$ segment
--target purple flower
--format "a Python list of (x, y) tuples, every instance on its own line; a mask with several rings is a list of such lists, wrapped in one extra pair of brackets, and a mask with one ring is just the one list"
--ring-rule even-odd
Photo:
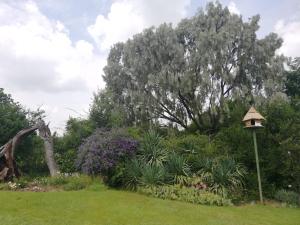
[(105, 175), (112, 169), (114, 168), (121, 162), (127, 158), (134, 156), (136, 153), (138, 142), (127, 136), (124, 130), (120, 129), (104, 130), (98, 129), (89, 137), (85, 141), (79, 148), (78, 151), (76, 163), (75, 162), (76, 167), (84, 173), (92, 175), (99, 174)]

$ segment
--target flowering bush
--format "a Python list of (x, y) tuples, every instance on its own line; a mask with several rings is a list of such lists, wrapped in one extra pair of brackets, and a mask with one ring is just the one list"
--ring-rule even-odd
[(76, 163), (76, 167), (84, 173), (91, 175), (99, 174), (106, 175), (118, 165), (121, 161), (126, 159), (135, 155), (138, 143), (134, 140), (130, 138), (126, 135), (125, 131), (121, 129), (116, 129), (108, 130), (98, 129), (89, 137), (85, 141), (79, 148)]
[(8, 181), (8, 185), (11, 190), (16, 190), (18, 188), (18, 184), (17, 183), (9, 182)]

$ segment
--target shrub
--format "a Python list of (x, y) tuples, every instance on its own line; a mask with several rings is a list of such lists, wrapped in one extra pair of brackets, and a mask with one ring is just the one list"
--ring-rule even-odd
[(171, 137), (165, 140), (164, 144), (168, 150), (169, 151), (173, 151), (177, 154), (183, 156), (186, 160), (186, 162), (190, 165), (190, 169), (193, 173), (197, 172), (200, 168), (198, 164), (198, 162), (205, 158), (215, 156), (217, 147), (214, 143), (215, 142), (211, 142), (209, 136), (196, 134), (188, 134), (181, 136), (177, 136)]
[(232, 204), (230, 200), (223, 197), (219, 195), (205, 191), (199, 190), (195, 188), (185, 187), (181, 187), (178, 185), (174, 185), (170, 186), (156, 186), (140, 188), (138, 192), (151, 196), (164, 199), (175, 200), (187, 202), (197, 204), (212, 205), (223, 206), (227, 206)]
[(290, 205), (296, 205), (300, 206), (300, 195), (295, 192), (292, 191), (280, 190), (276, 192), (274, 198), (275, 196), (275, 199), (281, 202), (286, 203)]
[(227, 196), (229, 193), (233, 193), (238, 192), (242, 189), (243, 185), (243, 180), (246, 173), (245, 169), (239, 164), (235, 162), (235, 160), (231, 158), (225, 158), (217, 159), (210, 160), (212, 159), (207, 159), (203, 161), (202, 169), (197, 173), (207, 185), (208, 184), (210, 190), (214, 192), (223, 196)]
[(8, 184), (6, 183), (0, 183), (0, 190), (10, 190), (10, 188)]
[(165, 164), (166, 172), (167, 170), (169, 181), (170, 179), (171, 183), (178, 183), (178, 178), (182, 176), (189, 176), (190, 172), (190, 167), (187, 162), (187, 161), (184, 157), (179, 155), (175, 153), (173, 153), (169, 155)]
[(180, 154), (200, 154), (206, 156), (212, 154), (213, 152), (208, 150), (210, 149), (206, 147), (209, 145), (209, 137), (204, 135), (190, 134), (186, 134), (188, 135), (181, 136), (177, 136), (171, 137), (165, 140), (164, 143), (167, 149), (174, 151)]
[(67, 191), (75, 190), (79, 190), (87, 188), (92, 182), (90, 178), (86, 177), (74, 178), (74, 177), (70, 179), (68, 179), (68, 184), (67, 182), (64, 186), (63, 184), (63, 189)]
[(162, 140), (163, 140), (161, 136), (159, 136), (159, 134), (152, 130), (151, 130), (145, 134), (141, 142), (140, 152), (139, 153), (139, 157), (145, 162), (149, 164), (152, 164), (161, 165), (166, 161), (167, 157), (167, 152), (163, 145)]
[(140, 179), (142, 175), (143, 166), (141, 164), (139, 160), (135, 158), (135, 159), (128, 161), (125, 164), (125, 168), (123, 180), (126, 188), (127, 188), (131, 190), (136, 190), (137, 187), (140, 183)]
[(154, 164), (153, 165), (149, 164), (145, 164), (142, 168), (142, 175), (140, 179), (140, 183), (145, 186), (159, 185), (164, 183), (166, 177), (166, 173), (165, 169), (162, 165), (158, 165)]
[(17, 180), (17, 184), (19, 188), (23, 188), (27, 187), (29, 182), (28, 179), (29, 178), (23, 177)]
[(86, 188), (92, 184), (93, 182), (92, 178), (88, 176), (84, 175), (73, 174), (69, 175), (65, 174), (60, 174), (60, 175), (53, 177), (43, 177), (35, 179), (34, 183), (37, 185), (48, 186), (56, 187), (58, 188), (62, 188), (67, 191), (74, 190), (78, 190)]
[(53, 186), (59, 186), (64, 185), (68, 183), (69, 178), (64, 176), (63, 174), (60, 175), (52, 177), (46, 178), (46, 180), (42, 180), (43, 183), (44, 181), (46, 185)]
[(59, 166), (61, 172), (70, 173), (76, 171), (74, 164), (74, 162), (76, 158), (76, 150), (72, 148), (73, 149), (67, 149), (63, 152), (59, 153), (55, 153), (55, 157), (56, 161)]
[(135, 155), (138, 142), (128, 137), (124, 130), (120, 129), (114, 129), (108, 130), (98, 129), (89, 137), (86, 140), (79, 148), (76, 163), (76, 167), (84, 173), (90, 175), (101, 174), (107, 176), (112, 176), (111, 172), (117, 165), (121, 161), (131, 157)]

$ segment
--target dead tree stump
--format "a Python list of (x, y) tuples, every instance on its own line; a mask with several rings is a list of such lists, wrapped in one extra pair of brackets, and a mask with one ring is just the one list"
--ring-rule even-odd
[(24, 129), (20, 131), (11, 139), (4, 145), (0, 147), (0, 181), (7, 181), (12, 180), (15, 176), (17, 179), (20, 175), (20, 171), (18, 169), (16, 161), (14, 160), (14, 156), (15, 150), (21, 139), (29, 135), (38, 129), (40, 137), (44, 140), (45, 158), (46, 162), (50, 172), (51, 176), (55, 176), (60, 172), (54, 158), (53, 141), (49, 127), (43, 120), (39, 120), (37, 124), (29, 128)]

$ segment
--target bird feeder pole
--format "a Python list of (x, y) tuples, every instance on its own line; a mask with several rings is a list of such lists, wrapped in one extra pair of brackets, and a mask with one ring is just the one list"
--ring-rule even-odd
[(253, 138), (255, 155), (257, 172), (258, 184), (259, 192), (260, 202), (263, 203), (263, 198), (261, 180), (260, 173), (259, 158), (258, 154), (257, 145), (256, 130), (257, 128), (261, 128), (263, 127), (261, 123), (261, 122), (266, 119), (256, 111), (254, 107), (251, 107), (245, 116), (243, 120), (244, 123), (245, 121), (245, 128), (249, 128), (252, 129)]
[(259, 160), (257, 146), (256, 134), (256, 130), (254, 128), (253, 130), (253, 134), (254, 148), (255, 152), (256, 164), (257, 171), (258, 183), (259, 190), (260, 202), (263, 203), (262, 187), (261, 182), (260, 171)]

